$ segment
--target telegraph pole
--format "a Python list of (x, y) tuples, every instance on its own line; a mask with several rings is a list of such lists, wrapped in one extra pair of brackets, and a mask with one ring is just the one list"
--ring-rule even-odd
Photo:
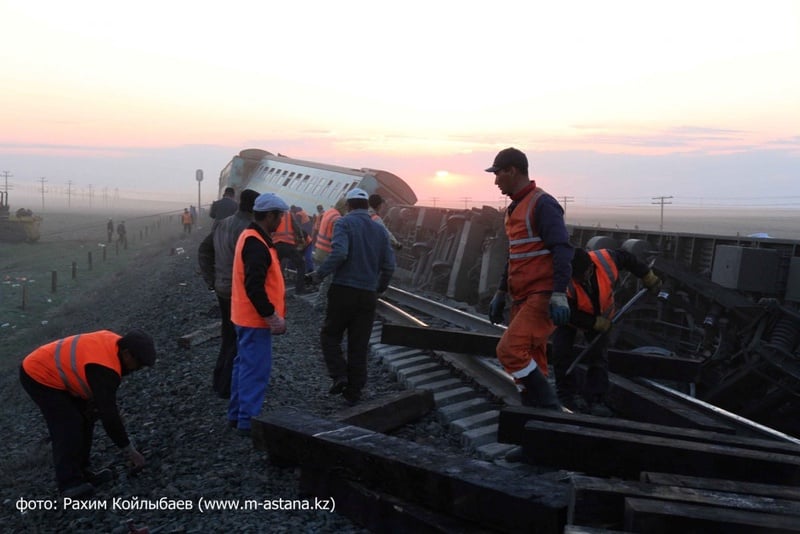
[(8, 171), (2, 171), (2, 173), (4, 177), (4, 183), (5, 181), (4, 187), (4, 191), (8, 193), (9, 187), (8, 182), (8, 178), (14, 176)]
[(567, 204), (568, 202), (572, 202), (574, 201), (574, 197), (570, 196), (563, 196), (562, 198), (561, 196), (564, 212), (565, 216), (566, 215), (567, 209)]
[(467, 204), (471, 199), (471, 197), (461, 197), (461, 198), (464, 202), (464, 209), (467, 209), (468, 205)]
[(439, 197), (432, 197), (431, 199), (433, 203), (433, 206), (435, 209), (437, 200), (439, 200)]
[(657, 197), (652, 197), (652, 200), (658, 201), (651, 204), (660, 204), (660, 225), (659, 230), (663, 232), (663, 227), (664, 205), (667, 204), (671, 204), (671, 202), (667, 202), (666, 200), (674, 198), (671, 196), (661, 196)]
[(203, 179), (203, 169), (196, 169), (196, 180), (198, 184), (198, 195), (197, 214), (198, 224), (200, 219), (201, 195), (201, 183)]
[(46, 192), (45, 185), (44, 185), (47, 181), (45, 177), (41, 177), (39, 178), (40, 184), (41, 195), (42, 207), (42, 212), (44, 212), (45, 206), (45, 190)]
[(71, 206), (72, 187), (72, 180), (68, 180), (67, 184), (67, 188), (68, 208), (72, 207)]

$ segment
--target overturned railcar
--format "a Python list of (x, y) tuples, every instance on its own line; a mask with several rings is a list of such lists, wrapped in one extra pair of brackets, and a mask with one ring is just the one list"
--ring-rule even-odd
[(365, 168), (357, 169), (297, 159), (259, 149), (245, 149), (231, 159), (221, 172), (219, 179), (219, 196), (229, 186), (234, 188), (238, 193), (247, 188), (260, 192), (275, 192), (289, 204), (300, 206), (309, 213), (315, 213), (318, 203), (327, 209), (350, 190), (357, 187), (382, 196), (388, 206), (399, 205), (414, 205), (418, 199), (409, 185), (398, 176), (387, 171)]

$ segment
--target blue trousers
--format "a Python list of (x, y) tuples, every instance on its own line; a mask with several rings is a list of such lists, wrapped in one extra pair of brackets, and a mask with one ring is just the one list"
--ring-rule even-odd
[(236, 325), (238, 351), (234, 360), (231, 381), (231, 394), (228, 410), (228, 421), (237, 421), (237, 429), (251, 429), (251, 419), (259, 413), (264, 401), (270, 377), (272, 354), (272, 336), (269, 328), (259, 328), (243, 327)]

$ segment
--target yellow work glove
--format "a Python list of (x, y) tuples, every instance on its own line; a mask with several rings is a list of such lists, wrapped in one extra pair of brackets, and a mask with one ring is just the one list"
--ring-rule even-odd
[(596, 316), (593, 328), (594, 331), (602, 333), (605, 333), (611, 330), (612, 326), (612, 322), (604, 316)]
[(645, 287), (649, 289), (652, 294), (657, 294), (661, 287), (662, 283), (661, 279), (651, 270), (642, 277), (642, 281)]

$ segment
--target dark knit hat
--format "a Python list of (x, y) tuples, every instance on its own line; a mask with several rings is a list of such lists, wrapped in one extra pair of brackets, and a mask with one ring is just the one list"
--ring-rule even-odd
[(249, 189), (245, 189), (240, 193), (239, 209), (244, 212), (252, 213), (254, 204), (256, 199), (259, 195), (259, 192)]
[(152, 337), (140, 329), (132, 329), (118, 340), (118, 345), (120, 349), (128, 349), (134, 358), (140, 362), (144, 366), (150, 366), (154, 365), (156, 358), (156, 353)]
[(582, 248), (576, 247), (574, 250), (573, 258), (571, 262), (572, 272), (572, 276), (580, 276), (584, 274), (592, 263), (592, 261), (586, 250)]

